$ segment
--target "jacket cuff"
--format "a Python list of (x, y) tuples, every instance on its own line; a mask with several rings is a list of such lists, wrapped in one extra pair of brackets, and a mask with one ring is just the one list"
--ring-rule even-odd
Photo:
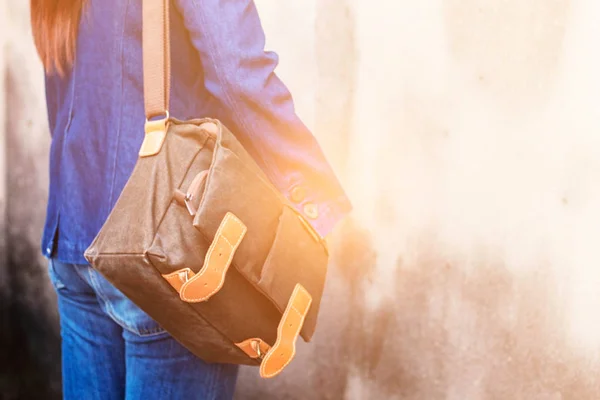
[(289, 191), (286, 196), (299, 213), (304, 216), (310, 224), (322, 238), (326, 237), (342, 219), (350, 213), (352, 209), (352, 205), (347, 197), (343, 195), (335, 199), (331, 199), (318, 201), (304, 196), (304, 189), (300, 186), (296, 186)]

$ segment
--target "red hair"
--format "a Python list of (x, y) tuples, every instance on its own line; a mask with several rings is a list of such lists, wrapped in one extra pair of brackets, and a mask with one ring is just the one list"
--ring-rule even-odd
[(31, 0), (31, 23), (35, 46), (47, 73), (51, 74), (56, 73), (62, 76), (72, 66), (75, 56), (78, 27), (82, 10), (85, 0)]

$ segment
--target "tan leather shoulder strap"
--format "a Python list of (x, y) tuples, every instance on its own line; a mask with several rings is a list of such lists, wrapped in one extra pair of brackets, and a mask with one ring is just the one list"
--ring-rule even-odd
[(143, 69), (145, 112), (147, 119), (159, 116), (167, 116), (169, 107), (170, 81), (170, 45), (169, 22), (169, 6), (170, 0), (143, 0)]

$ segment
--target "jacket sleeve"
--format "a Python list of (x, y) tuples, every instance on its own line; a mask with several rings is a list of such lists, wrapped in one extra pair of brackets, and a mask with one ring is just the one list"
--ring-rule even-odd
[(278, 60), (276, 53), (264, 51), (265, 37), (256, 7), (252, 0), (175, 0), (191, 38), (193, 44), (198, 51), (203, 68), (205, 87), (224, 109), (231, 129), (278, 189), (294, 203), (298, 210), (305, 214), (319, 233), (324, 237), (340, 218), (350, 211), (351, 207), (349, 202), (315, 138), (295, 113), (293, 100), (287, 88), (274, 73)]

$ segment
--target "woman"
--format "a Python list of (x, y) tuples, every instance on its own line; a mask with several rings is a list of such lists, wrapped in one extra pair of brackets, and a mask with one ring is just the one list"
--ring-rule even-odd
[[(87, 264), (83, 254), (103, 224), (132, 171), (143, 136), (144, 120), (142, 70), (142, 0), (31, 0), (34, 40), (45, 68), (48, 116), (51, 133), (49, 202), (42, 246), (44, 255), (49, 258), (49, 273), (57, 293), (61, 320), (63, 387), (65, 399), (137, 399), (232, 398), (238, 366), (207, 364), (195, 357)], [(233, 131), (274, 183), (311, 221), (323, 237), (351, 207), (315, 139), (295, 114), (292, 98), (284, 85), (274, 74), (278, 56), (264, 50), (264, 36), (253, 0), (171, 0), (171, 115), (181, 119), (204, 116), (218, 117)]]

